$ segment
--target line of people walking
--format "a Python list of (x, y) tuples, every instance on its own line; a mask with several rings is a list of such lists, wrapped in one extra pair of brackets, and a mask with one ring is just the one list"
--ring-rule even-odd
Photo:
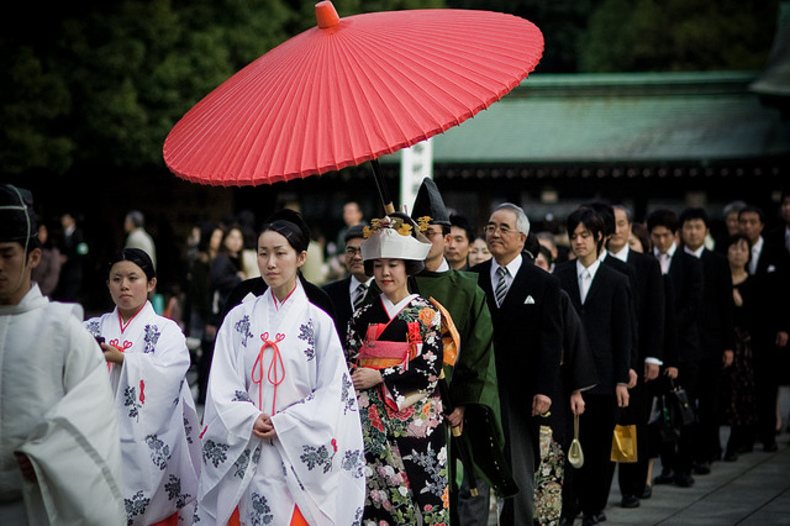
[[(83, 322), (80, 310), (47, 299), (31, 276), (42, 255), (30, 193), (5, 184), (0, 193), (0, 397), (16, 406), (1, 413), (0, 522), (12, 524), (487, 524), (494, 502), (500, 524), (597, 524), (603, 521), (613, 478), (617, 475), (624, 508), (636, 508), (660, 484), (691, 485), (720, 459), (733, 461), (759, 443), (767, 452), (775, 449), (777, 391), (790, 327), (787, 302), (772, 301), (788, 291), (790, 246), (761, 235), (766, 221), (759, 208), (743, 205), (737, 211), (739, 232), (709, 248), (709, 217), (702, 209), (652, 211), (645, 220), (647, 240), (631, 239), (638, 226), (627, 208), (594, 201), (568, 214), (569, 261), (557, 261), (548, 236), (532, 233), (526, 211), (512, 202), (495, 207), (483, 228), (483, 243), (467, 220), (449, 212), (434, 181), (425, 179), (410, 214), (396, 211), (346, 229), (342, 239), (347, 278), (319, 287), (303, 277), (312, 236), (301, 214), (288, 208), (271, 215), (255, 234), (256, 272), (243, 272), (244, 232), (227, 231), (223, 256), (208, 229), (189, 269), (204, 276), (221, 267), (228, 287), (191, 292), (215, 305), (193, 309), (181, 326), (155, 312), (148, 295), (156, 288), (155, 254), (129, 247), (109, 258), (105, 276), (114, 311)], [(204, 331), (197, 411), (187, 378), (192, 359), (184, 332), (195, 326)], [(636, 439), (635, 462), (612, 463), (613, 437), (618, 426), (632, 426)], [(668, 427), (662, 405), (681, 389), (693, 410), (685, 424), (677, 406)], [(69, 490), (68, 478), (91, 481), (91, 496)], [(719, 444), (719, 425), (731, 425), (729, 444)], [(661, 456), (662, 472), (652, 474), (652, 460)], [(790, 196), (782, 206), (790, 226)]]

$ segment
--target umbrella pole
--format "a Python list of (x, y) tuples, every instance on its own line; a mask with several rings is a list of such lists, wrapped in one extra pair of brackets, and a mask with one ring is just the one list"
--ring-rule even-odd
[(392, 201), (389, 196), (383, 177), (381, 169), (377, 159), (372, 159), (371, 164), (375, 181), (384, 207), (385, 213), (388, 215), (394, 213), (395, 211)]

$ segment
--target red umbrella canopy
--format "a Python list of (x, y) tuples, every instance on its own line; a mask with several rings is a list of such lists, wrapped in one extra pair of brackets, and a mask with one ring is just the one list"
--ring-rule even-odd
[(178, 176), (194, 182), (225, 186), (266, 184), (337, 170), (391, 153), (454, 127), (507, 94), (537, 66), (543, 51), (543, 33), (530, 21), (510, 15), (483, 11), (437, 9), (371, 13), (339, 19), (330, 1), (316, 4), (318, 25), (284, 42), (231, 77), (192, 108), (171, 131), (164, 143), (164, 158), (168, 168)]

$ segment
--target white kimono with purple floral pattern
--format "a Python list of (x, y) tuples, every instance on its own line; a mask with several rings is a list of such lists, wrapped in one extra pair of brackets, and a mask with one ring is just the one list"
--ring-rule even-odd
[[(241, 523), (248, 525), (289, 525), (296, 505), (310, 525), (356, 525), (361, 517), (365, 494), (363, 441), (356, 397), (333, 321), (326, 313), (308, 301), (299, 283), (284, 303), (276, 303), (270, 289), (259, 297), (240, 304), (229, 313), (218, 332), (209, 382), (202, 435), (203, 463), (196, 523), (225, 525), (235, 508), (239, 509)], [(253, 424), (262, 411), (271, 414), (276, 438), (263, 440), (252, 434)]]
[(149, 301), (143, 309), (123, 327), (117, 310), (85, 322), (86, 328), (95, 336), (103, 336), (107, 343), (124, 351), (123, 365), (109, 365), (110, 381), (115, 394), (115, 408), (119, 418), (123, 464), (124, 501), (128, 525), (148, 525), (165, 519), (178, 512), (182, 520), (180, 524), (191, 523), (197, 493), (200, 464), (199, 422), (186, 376), (190, 363), (190, 357), (183, 333), (175, 322), (156, 314)]

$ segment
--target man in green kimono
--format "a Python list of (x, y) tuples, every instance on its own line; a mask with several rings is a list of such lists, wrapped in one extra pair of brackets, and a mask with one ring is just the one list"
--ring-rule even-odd
[[(412, 291), (426, 298), (438, 301), (449, 313), (460, 337), (458, 357), (454, 367), (445, 365), (444, 372), (449, 384), (449, 395), (455, 410), (446, 417), (450, 427), (462, 426), (462, 438), (472, 453), (478, 496), (471, 496), (468, 469), (463, 472), (463, 483), (455, 496), (451, 493), (451, 515), (453, 524), (472, 525), (488, 524), (490, 486), (501, 497), (511, 497), (518, 491), (503, 453), (504, 438), (500, 418), (500, 407), (492, 342), (493, 327), (484, 291), (477, 285), (477, 275), (452, 269), (444, 257), (445, 248), (450, 236), (450, 218), (433, 180), (425, 178), (413, 206), (412, 218), (431, 217), (425, 233), (433, 245), (425, 261), (426, 269), (412, 279)], [(451, 458), (457, 458), (458, 452), (454, 446)], [(451, 469), (456, 467), (456, 462), (450, 462)]]

